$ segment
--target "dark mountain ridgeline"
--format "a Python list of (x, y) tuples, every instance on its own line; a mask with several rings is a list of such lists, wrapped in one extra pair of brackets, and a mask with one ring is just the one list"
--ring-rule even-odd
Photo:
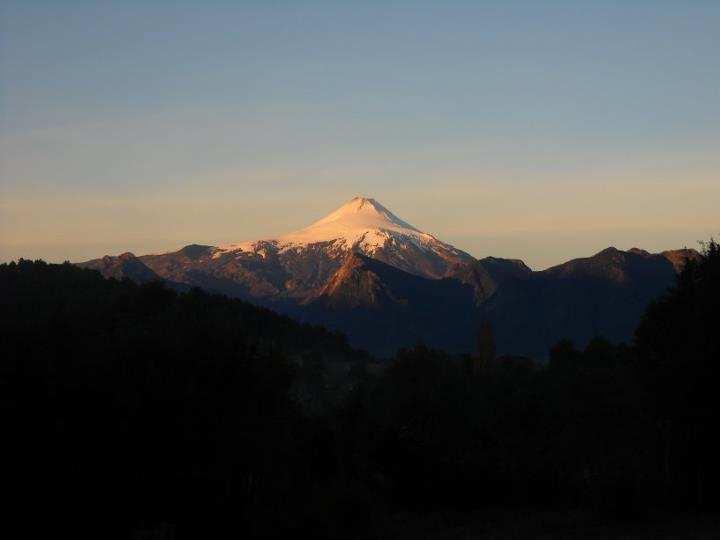
[(350, 342), (384, 356), (391, 356), (399, 347), (421, 343), (455, 352), (466, 352), (472, 349), (475, 324), (472, 288), (456, 280), (447, 278), (438, 280), (430, 279), (407, 273), (384, 263), (359, 254), (350, 254), (343, 265), (330, 279), (319, 295), (307, 304), (298, 316), (346, 332)]
[(527, 278), (532, 274), (532, 270), (525, 265), (521, 260), (487, 257), (468, 264), (459, 264), (452, 268), (447, 277), (456, 279), (473, 287), (475, 296), (475, 300), (478, 305), (492, 297), (500, 286), (504, 286), (516, 280)]
[(456, 352), (471, 352), (477, 325), (482, 319), (492, 322), (500, 354), (544, 357), (550, 345), (567, 337), (582, 346), (595, 336), (603, 336), (616, 342), (627, 341), (647, 304), (667, 288), (686, 259), (697, 259), (696, 250), (680, 250), (654, 254), (637, 249), (623, 251), (611, 247), (587, 258), (576, 259), (543, 271), (532, 272), (522, 261), (490, 257), (451, 265), (444, 279), (425, 278), (355, 252), (329, 251), (326, 244), (312, 245), (302, 250), (279, 252), (275, 247), (260, 243), (254, 252), (219, 253), (211, 246), (188, 246), (176, 252), (162, 255), (107, 257), (81, 264), (111, 277), (126, 277), (142, 283), (163, 277), (176, 289), (195, 285), (211, 292), (246, 299), (306, 321), (322, 324), (346, 333), (354, 345), (387, 357), (400, 347), (419, 342)]
[(78, 264), (81, 267), (99, 271), (105, 277), (120, 280), (127, 278), (137, 283), (146, 283), (154, 281), (160, 281), (163, 279), (146, 265), (132, 253), (127, 252), (117, 256), (108, 256)]
[[(546, 270), (523, 275), (506, 281), (494, 296), (482, 305), (482, 315), (493, 323), (499, 351), (542, 358), (553, 344), (566, 337), (582, 347), (594, 337), (601, 336), (615, 342), (627, 342), (649, 303), (660, 296), (674, 281), (679, 263), (677, 251), (660, 254), (640, 253), (636, 250), (622, 251), (615, 248), (608, 248), (591, 257), (576, 259)], [(682, 254), (695, 260), (699, 255), (695, 250), (684, 250)]]

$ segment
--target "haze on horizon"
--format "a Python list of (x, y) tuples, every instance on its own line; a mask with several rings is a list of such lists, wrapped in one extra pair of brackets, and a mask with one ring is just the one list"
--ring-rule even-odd
[(520, 258), (538, 269), (614, 245), (623, 250), (635, 246), (654, 251), (691, 246), (720, 232), (720, 3), (654, 1), (322, 2), (106, 2), (5, 0), (0, 7), (0, 262), (20, 257), (76, 261), (127, 251), (142, 253), (174, 250), (188, 243), (218, 244), (272, 237), (305, 227), (359, 194), (375, 198), (404, 220), (473, 255)]

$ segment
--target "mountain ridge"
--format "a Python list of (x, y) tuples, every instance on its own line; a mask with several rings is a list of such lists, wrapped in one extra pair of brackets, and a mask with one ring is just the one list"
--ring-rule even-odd
[(190, 244), (174, 252), (136, 256), (130, 253), (87, 261), (78, 265), (98, 270), (107, 277), (127, 278), (142, 282), (164, 279), (175, 288), (196, 286), (209, 291), (248, 300), (312, 323), (320, 323), (349, 333), (354, 345), (385, 353), (419, 339), (435, 347), (471, 351), (473, 328), (481, 318), (495, 324), (501, 353), (543, 355), (554, 339), (569, 337), (582, 344), (599, 332), (617, 340), (628, 339), (642, 309), (671, 283), (686, 259), (698, 258), (696, 250), (671, 250), (653, 254), (639, 248), (623, 251), (611, 246), (588, 257), (576, 258), (544, 270), (533, 271), (521, 260), (492, 257), (476, 258), (424, 232), (398, 217), (373, 198), (357, 197), (304, 229), (273, 239), (220, 246)]

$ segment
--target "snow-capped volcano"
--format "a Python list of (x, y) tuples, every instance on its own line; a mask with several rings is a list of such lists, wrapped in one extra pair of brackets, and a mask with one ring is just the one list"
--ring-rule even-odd
[(253, 253), (264, 256), (271, 250), (280, 253), (304, 250), (314, 246), (316, 250), (321, 244), (326, 251), (340, 255), (351, 251), (360, 252), (412, 273), (435, 278), (443, 277), (452, 265), (473, 260), (471, 256), (439, 240), (431, 234), (423, 232), (394, 214), (374, 198), (355, 197), (344, 205), (304, 229), (286, 234), (274, 239), (242, 242), (221, 246), (214, 257), (221, 257), (230, 252)]
[(542, 355), (563, 336), (582, 344), (599, 332), (622, 341), (631, 336), (646, 302), (664, 290), (687, 259), (700, 256), (692, 250), (651, 254), (637, 248), (624, 253), (612, 247), (588, 258), (575, 260), (541, 272), (533, 272), (520, 261), (487, 257), (477, 260), (464, 252), (409, 224), (372, 198), (356, 197), (325, 217), (303, 229), (271, 239), (220, 246), (190, 244), (175, 252), (135, 256), (129, 253), (87, 261), (79, 265), (100, 271), (105, 277), (128, 278), (141, 282), (163, 279), (171, 287), (182, 290), (195, 287), (259, 303), (312, 323), (321, 323), (348, 333), (354, 345), (391, 355), (395, 349), (421, 340), (429, 345), (467, 353), (474, 339), (474, 322), (479, 317), (492, 321), (500, 349), (512, 354)]
[(292, 245), (306, 245), (311, 243), (335, 240), (341, 241), (350, 247), (362, 243), (369, 249), (374, 249), (382, 246), (390, 233), (409, 237), (421, 241), (423, 237), (432, 238), (399, 218), (382, 205), (372, 198), (356, 197), (324, 218), (299, 231), (282, 236), (278, 239), (280, 243)]
[[(350, 254), (358, 253), (417, 276), (436, 279), (454, 275), (458, 268), (474, 261), (470, 255), (409, 224), (372, 198), (355, 197), (325, 217), (303, 229), (271, 239), (240, 242), (218, 247), (212, 246), (190, 245), (176, 252), (141, 256), (137, 259), (162, 278), (170, 281), (235, 296), (262, 301), (301, 303), (310, 302), (321, 293), (327, 282), (341, 267)], [(100, 262), (89, 260), (88, 265), (104, 268)]]

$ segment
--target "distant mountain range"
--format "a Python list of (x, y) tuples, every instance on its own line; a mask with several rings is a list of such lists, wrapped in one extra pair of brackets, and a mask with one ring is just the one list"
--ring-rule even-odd
[(482, 320), (492, 323), (499, 353), (543, 357), (557, 340), (568, 337), (581, 346), (597, 334), (615, 341), (628, 340), (647, 304), (669, 286), (686, 259), (698, 257), (696, 250), (686, 249), (653, 254), (637, 248), (626, 251), (608, 248), (590, 257), (571, 261), (536, 273), (519, 260), (490, 257), (478, 259), (403, 221), (374, 199), (356, 197), (324, 218), (302, 230), (273, 239), (241, 242), (223, 246), (189, 245), (175, 252), (137, 257), (130, 253), (87, 261), (78, 266), (99, 270), (104, 276), (141, 282), (163, 279), (176, 289), (194, 286), (259, 303), (307, 322), (320, 323), (347, 333), (352, 344), (380, 355), (391, 355), (397, 347), (422, 343), (456, 352), (472, 352), (477, 328)]

